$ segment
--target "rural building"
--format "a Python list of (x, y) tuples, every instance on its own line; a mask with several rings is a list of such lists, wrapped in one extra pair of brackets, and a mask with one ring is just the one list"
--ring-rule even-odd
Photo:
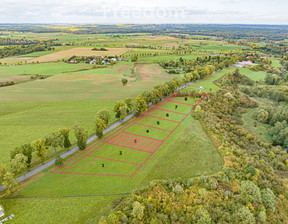
[(255, 65), (251, 60), (249, 61), (243, 61), (237, 64), (235, 64), (232, 66), (239, 67), (243, 67), (247, 65), (249, 65), (251, 66)]

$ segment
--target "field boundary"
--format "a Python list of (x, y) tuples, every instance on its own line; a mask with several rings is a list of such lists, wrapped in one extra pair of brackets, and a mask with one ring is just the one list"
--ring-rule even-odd
[[(129, 177), (133, 177), (140, 169), (153, 155), (180, 125), (204, 99), (208, 94), (174, 94), (147, 110), (146, 112), (130, 121), (125, 125), (116, 130), (101, 140), (67, 161), (63, 164), (52, 171), (51, 173), (58, 174), (88, 175), (101, 176), (108, 176)], [(137, 166), (139, 167), (134, 171), (132, 175), (103, 174), (95, 173), (83, 173), (69, 172), (69, 169), (82, 160), (87, 157), (92, 157), (101, 159), (106, 160), (110, 160), (115, 162), (131, 164)], [(139, 151), (145, 152), (150, 154), (142, 164), (133, 163), (119, 160), (101, 157), (95, 156), (90, 155), (97, 150), (105, 144), (109, 144), (121, 147), (123, 147)], [(196, 104), (188, 104), (193, 107), (190, 112), (186, 114), (173, 111), (165, 110), (159, 108), (172, 100), (173, 99), (179, 96), (194, 96), (192, 95), (202, 96)], [(143, 138), (155, 143), (155, 149), (152, 147), (151, 151), (147, 151), (140, 148), (132, 147), (127, 143), (125, 142), (126, 145), (122, 145), (114, 142), (112, 140), (117, 142), (117, 138), (122, 136), (128, 135), (135, 136), (135, 138)], [(170, 133), (162, 140), (132, 133), (127, 132), (125, 131), (134, 125), (140, 125), (145, 126), (151, 128), (165, 131)], [(137, 123), (146, 117), (153, 117), (177, 123), (173, 130), (171, 131), (147, 125)], [(179, 122), (171, 120), (153, 116), (149, 114), (156, 110), (160, 110), (178, 114), (185, 115), (181, 121)], [(66, 165), (68, 165), (67, 167), (61, 171), (57, 171)], [(90, 150), (94, 147), (97, 146), (96, 148), (89, 152), (88, 150)], [(116, 133), (117, 134), (111, 138), (108, 138)], [(180, 102), (174, 101), (177, 103), (182, 103)], [(138, 140), (135, 139), (136, 144)], [(71, 162), (73, 162), (69, 165), (68, 164)], [(120, 131), (119, 133), (116, 132)]]

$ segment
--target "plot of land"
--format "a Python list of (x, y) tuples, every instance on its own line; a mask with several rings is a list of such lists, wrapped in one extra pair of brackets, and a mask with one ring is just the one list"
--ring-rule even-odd
[[(175, 106), (174, 102), (169, 101), (169, 98), (172, 99), (176, 97), (175, 95), (166, 99), (166, 100), (151, 108), (145, 113), (138, 118), (133, 120), (127, 124), (116, 134), (112, 133), (94, 146), (87, 149), (68, 161), (64, 164), (53, 171), (53, 173), (63, 174), (111, 176), (133, 177), (136, 173), (146, 162), (162, 145), (192, 111), (196, 105), (192, 107), (182, 103), (186, 107), (179, 107), (179, 112), (170, 112), (173, 114), (181, 116), (181, 121), (177, 122), (170, 120), (166, 120), (167, 114), (161, 107), (170, 108)], [(146, 124), (139, 123), (146, 118), (150, 118), (153, 113), (158, 115), (159, 119), (156, 123), (156, 125), (160, 126), (160, 118), (165, 122), (174, 125), (174, 130), (168, 130)], [(194, 96), (196, 97), (202, 97), (202, 101), (205, 96)], [(131, 156), (127, 155), (131, 152)]]
[(162, 144), (160, 143), (162, 142), (151, 139), (150, 139), (140, 136), (138, 136), (126, 133), (121, 133), (115, 137), (107, 142), (109, 144), (130, 148), (141, 151), (148, 152), (153, 152)]
[(94, 48), (83, 47), (73, 48), (66, 50), (64, 50), (46, 55), (44, 55), (28, 61), (31, 62), (37, 62), (37, 61), (41, 63), (46, 62), (53, 62), (58, 61), (63, 59), (67, 59), (74, 55), (79, 56), (117, 56), (121, 55), (125, 53), (130, 49), (126, 48), (107, 48), (107, 51), (95, 51), (91, 50)]

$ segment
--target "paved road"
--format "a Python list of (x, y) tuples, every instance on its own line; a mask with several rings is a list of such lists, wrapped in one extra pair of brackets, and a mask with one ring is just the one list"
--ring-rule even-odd
[[(39, 167), (28, 172), (24, 175), (18, 177), (18, 183), (25, 180), (34, 175), (38, 173), (39, 173), (45, 169), (50, 167), (53, 165), (54, 165), (56, 159), (54, 159), (48, 162), (43, 165), (39, 166)], [(103, 133), (105, 134), (110, 131), (116, 128), (122, 124), (124, 122), (134, 117), (134, 113), (128, 116), (121, 122), (120, 121), (108, 127)], [(61, 155), (61, 158), (65, 158), (69, 156), (79, 150), (78, 146), (75, 147)], [(94, 141), (98, 138), (96, 135), (95, 135), (88, 139), (87, 144), (88, 144)], [(194, 82), (191, 82), (175, 90), (175, 92), (180, 90), (192, 84)], [(0, 192), (4, 190), (6, 189), (2, 186), (0, 186)], [(151, 103), (147, 106), (149, 107), (153, 104)], [(164, 98), (163, 96), (162, 99)]]

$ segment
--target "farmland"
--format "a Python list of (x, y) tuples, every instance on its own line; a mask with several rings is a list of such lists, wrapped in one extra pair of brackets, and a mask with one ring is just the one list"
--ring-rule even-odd
[[(72, 71), (87, 68), (85, 64), (79, 64), (73, 65), (48, 63), (50, 64), (21, 65), (18, 70), (11, 71), (11, 77), (19, 77), (19, 73), (22, 73), (23, 69), (34, 73), (53, 75), (52, 77), (42, 80), (38, 80), (17, 85), (6, 87), (0, 89), (1, 107), (1, 135), (7, 137), (10, 141), (1, 142), (2, 161), (7, 161), (9, 157), (9, 151), (17, 145), (32, 141), (33, 139), (42, 137), (46, 135), (51, 131), (56, 131), (60, 128), (65, 127), (72, 127), (75, 121), (82, 125), (92, 134), (94, 117), (98, 110), (103, 108), (111, 111), (115, 103), (120, 100), (131, 96), (133, 97), (145, 90), (151, 88), (158, 83), (169, 80), (172, 76), (164, 72), (160, 66), (152, 64), (138, 64), (135, 75), (130, 73), (133, 64), (129, 63), (124, 63), (107, 68), (102, 69), (77, 72)], [(121, 75), (129, 75), (132, 81), (126, 86), (122, 86), (121, 81)], [(30, 118), (34, 120), (30, 124)], [(12, 131), (19, 127), (18, 131)], [(3, 71), (3, 75), (8, 73)]]
[[(171, 49), (165, 50), (146, 49), (108, 48), (108, 52), (96, 52), (101, 54), (114, 56), (118, 54), (127, 57), (136, 55), (140, 58), (137, 63), (127, 62), (119, 62), (115, 65), (104, 68), (91, 69), (91, 65), (83, 63), (73, 64), (57, 62), (74, 55), (83, 56), (96, 55), (89, 47), (62, 47), (54, 52), (48, 51), (27, 54), (27, 64), (0, 67), (0, 80), (5, 81), (26, 81), (26, 82), (0, 89), (1, 107), (1, 135), (8, 141), (1, 141), (1, 162), (8, 162), (10, 151), (21, 144), (25, 144), (59, 129), (65, 127), (71, 128), (76, 121), (92, 135), (94, 131), (93, 121), (96, 113), (101, 109), (107, 109), (112, 114), (112, 110), (115, 103), (128, 97), (135, 97), (140, 93), (151, 88), (157, 84), (171, 79), (177, 76), (168, 74), (158, 65), (158, 61), (173, 60), (181, 58), (188, 59), (196, 59), (197, 55), (166, 55), (167, 53), (171, 54)], [(153, 156), (132, 179), (126, 179), (124, 186), (122, 177), (99, 176), (95, 177), (54, 174), (50, 173), (55, 167), (47, 170), (21, 190), (21, 195), (26, 197), (35, 196), (96, 194), (119, 193), (126, 192), (145, 185), (150, 181), (156, 178), (170, 178), (177, 177), (179, 173), (184, 178), (217, 172), (222, 169), (223, 160), (211, 141), (207, 138), (199, 123), (189, 115)], [(136, 164), (141, 164), (150, 156), (150, 152), (142, 152), (127, 148), (119, 147), (124, 156), (118, 156), (119, 146), (109, 144), (94, 152), (83, 162), (66, 172), (102, 172), (101, 166), (96, 170), (90, 165), (104, 160), (100, 158), (112, 158), (104, 163), (113, 168), (107, 173), (121, 175), (131, 175), (135, 170)], [(25, 224), (25, 218), (31, 222), (37, 222), (37, 216), (23, 215), (31, 213), (37, 213), (39, 208), (54, 207), (55, 202), (44, 198), (39, 201), (30, 202), (29, 206), (32, 210), (23, 210), (17, 206), (26, 203), (26, 199), (20, 199), (16, 206), (15, 201), (1, 201), (8, 211), (13, 211), (20, 218), (14, 219)], [(155, 127), (155, 117), (164, 115), (166, 110), (174, 110), (168, 104), (157, 111), (133, 126), (126, 131), (147, 137), (146, 126)], [(150, 134), (162, 141), (174, 129), (184, 116), (180, 114), (172, 113), (170, 118), (176, 122), (161, 120), (161, 130), (151, 128)], [(127, 35), (123, 43), (129, 44), (130, 39), (134, 37), (133, 42), (152, 44), (154, 42), (167, 46), (177, 38), (137, 36), (135, 37)], [(109, 210), (112, 200), (120, 198), (116, 196), (100, 196), (90, 209), (99, 210), (101, 205), (106, 204)], [(201, 85), (214, 86), (213, 81), (224, 75), (228, 70), (213, 75), (202, 83), (192, 85), (192, 88), (197, 88)], [(73, 223), (77, 223), (77, 211), (74, 216), (68, 218), (64, 216), (58, 217)], [(30, 81), (30, 76), (38, 74), (51, 77)], [(11, 57), (11, 64), (19, 62), (24, 56)], [(35, 155), (32, 161), (33, 166), (41, 164), (39, 160)], [(186, 142), (193, 138), (194, 148), (187, 147)], [(126, 78), (130, 81), (125, 87), (121, 83), (121, 78)], [(70, 184), (71, 188), (61, 188), (63, 181)], [(91, 216), (91, 220), (100, 220), (100, 211), (98, 215)], [(53, 158), (54, 152), (49, 150), (46, 158)], [(183, 113), (187, 114), (190, 109), (183, 105)], [(69, 209), (76, 210), (77, 206), (70, 204)], [(68, 37), (60, 35), (62, 40), (69, 41)], [(123, 160), (129, 163), (118, 163), (114, 160)], [(202, 147), (196, 147), (197, 142), (202, 142)], [(92, 187), (88, 188), (83, 187), (89, 182)], [(71, 141), (75, 143), (75, 137), (71, 134)], [(51, 215), (55, 213), (56, 209), (45, 215)], [(57, 149), (60, 154), (65, 151), (62, 149)], [(51, 188), (49, 183), (53, 184), (57, 188)], [(46, 38), (40, 35), (36, 39)], [(92, 200), (83, 198), (83, 202)], [(81, 202), (76, 197), (73, 201)], [(110, 186), (111, 180), (116, 184)], [(102, 35), (103, 40), (110, 42)], [(173, 160), (178, 153), (177, 161)], [(150, 147), (158, 147), (153, 143)], [(40, 187), (41, 191), (34, 191)], [(189, 135), (183, 134), (189, 131)], [(108, 210), (103, 210), (102, 214)], [(80, 36), (77, 41), (81, 40)]]
[[(284, 73), (277, 90), (269, 92), (274, 86), (264, 83), (265, 77), (273, 71), (273, 66), (283, 70), (282, 64), (286, 63), (287, 56), (272, 56), (267, 60), (262, 60), (261, 51), (271, 51), (274, 42), (265, 42), (265, 31), (262, 35), (255, 34), (255, 40), (251, 28), (235, 28), (236, 32), (227, 27), (220, 32), (215, 28), (202, 30), (196, 26), (194, 31), (181, 32), (187, 25), (166, 25), (157, 30), (158, 25), (129, 25), (61, 25), (57, 26), (43, 25), (28, 27), (21, 31), (15, 28), (14, 32), (0, 26), (0, 38), (6, 38), (14, 57), (0, 58), (0, 186), (27, 172), (24, 151), (30, 149), (32, 154), (30, 170), (41, 167), (41, 171), (21, 182), (14, 192), (4, 191), (0, 193), (0, 202), (8, 215), (15, 214), (10, 223), (104, 223), (223, 223), (241, 223), (240, 218), (253, 216), (258, 223), (264, 210), (266, 219), (277, 224), (285, 211), (266, 204), (265, 197), (276, 198), (281, 205), (285, 203), (286, 194), (282, 185), (277, 182), (279, 177), (287, 184), (287, 157), (285, 152), (269, 133), (272, 125), (261, 121), (270, 118), (273, 111), (272, 106), (286, 104)], [(251, 67), (237, 69), (233, 65), (250, 57), (264, 68), (257, 72)], [(256, 200), (244, 197), (245, 187), (252, 187), (260, 198)], [(25, 44), (34, 47), (30, 54), (17, 54), (17, 48)], [(63, 128), (71, 133), (67, 136), (72, 145), (67, 146)], [(37, 51), (37, 45), (45, 46), (45, 50)], [(42, 169), (41, 163), (53, 163)], [(206, 216), (211, 220), (201, 222), (201, 218)], [(24, 168), (18, 167), (22, 160)], [(238, 212), (243, 208), (248, 210)]]
[(63, 59), (67, 59), (74, 55), (79, 56), (118, 56), (123, 54), (127, 52), (129, 50), (125, 48), (107, 48), (107, 51), (95, 51), (91, 50), (94, 48), (83, 47), (81, 48), (73, 48), (45, 55), (37, 57), (29, 61), (30, 62), (38, 62), (42, 63), (49, 62), (59, 61)]
[[(144, 185), (155, 178), (167, 178), (180, 177), (185, 178), (202, 174), (209, 174), (221, 170), (223, 165), (223, 161), (217, 150), (213, 145), (211, 141), (207, 140), (206, 136), (199, 123), (189, 115), (182, 124), (172, 134), (168, 139), (153, 155), (151, 159), (146, 162), (133, 178), (128, 177), (106, 176), (73, 175), (65, 174), (53, 174), (51, 169), (44, 172), (44, 176), (36, 180), (23, 189), (21, 195), (25, 197), (34, 196), (70, 195), (93, 194), (108, 194), (127, 192)], [(78, 172), (82, 171), (95, 173), (100, 172), (105, 172), (121, 174), (131, 172), (130, 166), (136, 166), (129, 164), (121, 163), (109, 160), (98, 159), (99, 157), (119, 159), (129, 162), (139, 163), (143, 163), (149, 154), (147, 153), (126, 148), (112, 147), (105, 147), (101, 149), (95, 150), (100, 144), (100, 142), (87, 151), (93, 152), (89, 158), (88, 156), (85, 163), (73, 166), (70, 171)], [(105, 197), (99, 195), (91, 207), (91, 211), (98, 208), (101, 203), (107, 203), (107, 208), (111, 207), (108, 201), (121, 197), (121, 195)], [(34, 213), (47, 204), (54, 207), (54, 203), (59, 203), (48, 199), (41, 199), (32, 206), (32, 211), (25, 211)], [(19, 200), (20, 204), (30, 199), (15, 199), (14, 201), (4, 200), (2, 203), (9, 209), (15, 206), (14, 202)], [(16, 217), (15, 221), (23, 220), (22, 211), (16, 205), (16, 210), (14, 210)], [(197, 144), (192, 144), (192, 148), (187, 146), (187, 142), (191, 137), (195, 143), (202, 141), (200, 148)], [(99, 220), (100, 217), (96, 215), (89, 217), (93, 220)], [(27, 217), (29, 221), (37, 221), (37, 217)], [(91, 199), (79, 199), (75, 198), (74, 200), (87, 202)], [(142, 123), (153, 123), (153, 120), (143, 120)], [(77, 209), (72, 203), (68, 209)], [(119, 155), (119, 150), (123, 150), (123, 155)], [(102, 163), (105, 163), (105, 168), (100, 167)], [(57, 210), (52, 210), (50, 214), (54, 214)], [(118, 167), (109, 171), (114, 165)], [(177, 153), (177, 160), (173, 161)], [(77, 219), (70, 222), (77, 223)], [(68, 217), (62, 216), (66, 221)], [(189, 131), (189, 135), (185, 134)], [(113, 181), (113, 185), (109, 184)], [(96, 167), (99, 163), (99, 168)]]

